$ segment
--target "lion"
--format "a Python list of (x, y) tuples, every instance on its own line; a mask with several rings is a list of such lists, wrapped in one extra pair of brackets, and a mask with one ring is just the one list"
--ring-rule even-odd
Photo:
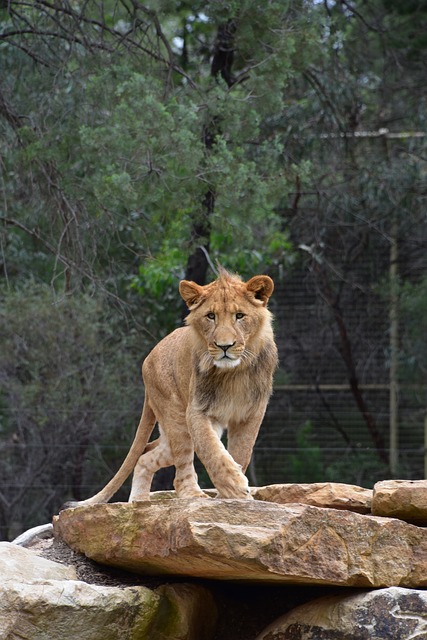
[[(174, 487), (179, 498), (193, 498), (206, 497), (199, 485), (194, 465), (194, 452), (199, 456), (221, 498), (250, 499), (251, 495), (245, 474), (272, 389), (272, 379), (278, 361), (272, 326), (272, 315), (266, 306), (274, 288), (273, 280), (267, 275), (258, 275), (245, 282), (221, 268), (216, 280), (204, 286), (185, 280), (180, 282), (179, 291), (189, 310), (185, 326), (177, 329), (160, 341), (145, 359), (142, 367), (145, 395), (143, 410), (133, 443), (121, 467), (109, 483), (96, 495), (82, 502), (67, 503), (66, 507), (107, 503), (134, 470), (129, 502), (149, 500), (152, 480), (155, 472), (162, 467), (175, 466)], [(159, 427), (160, 438), (147, 444), (156, 423)], [(226, 428), (228, 432), (228, 451), (220, 438)]]

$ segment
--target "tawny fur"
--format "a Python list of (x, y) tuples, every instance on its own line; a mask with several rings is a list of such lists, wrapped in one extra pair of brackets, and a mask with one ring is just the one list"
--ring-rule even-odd
[[(66, 506), (88, 505), (108, 501), (134, 469), (130, 501), (149, 499), (152, 477), (159, 468), (174, 465), (176, 469), (174, 486), (179, 497), (204, 497), (197, 480), (193, 462), (195, 451), (203, 463), (220, 496), (226, 498), (251, 498), (244, 472), (249, 464), (253, 448), (272, 390), (272, 377), (277, 364), (277, 352), (272, 329), (272, 317), (266, 306), (274, 287), (273, 282), (268, 276), (256, 276), (247, 282), (221, 269), (218, 279), (203, 287), (187, 280), (180, 283), (180, 293), (190, 310), (185, 327), (176, 330), (164, 338), (145, 359), (142, 369), (145, 391), (144, 407), (136, 435), (126, 459), (113, 479), (97, 494), (87, 500)], [(160, 438), (147, 444), (156, 422), (160, 425)], [(224, 429), (228, 429), (228, 452), (219, 439)]]

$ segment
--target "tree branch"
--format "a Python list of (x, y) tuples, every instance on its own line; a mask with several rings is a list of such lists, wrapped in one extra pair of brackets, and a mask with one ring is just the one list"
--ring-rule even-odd
[[(211, 218), (214, 211), (216, 194), (213, 184), (208, 189), (203, 198), (202, 207), (203, 212), (199, 219), (193, 223), (191, 234), (192, 245), (198, 245), (188, 259), (186, 269), (185, 278), (201, 284), (205, 284), (208, 267), (209, 241), (211, 229)], [(236, 24), (234, 20), (230, 20), (218, 27), (211, 65), (211, 76), (217, 78), (220, 74), (229, 88), (233, 86), (235, 79), (232, 73), (232, 66), (234, 59), (234, 46), (236, 30)], [(210, 153), (215, 145), (215, 141), (220, 132), (219, 117), (213, 116), (209, 123), (203, 127), (202, 136), (206, 152)], [(184, 316), (189, 312), (185, 307)]]
[(366, 20), (359, 11), (346, 0), (340, 0), (341, 4), (344, 6), (355, 16), (370, 30), (379, 33), (384, 33), (384, 30), (373, 26), (366, 21)]
[[(169, 43), (161, 28), (156, 12), (146, 7), (136, 0), (131, 0), (133, 9), (132, 26), (124, 33), (120, 30), (108, 26), (105, 20), (103, 2), (100, 6), (102, 20), (97, 20), (88, 16), (86, 12), (87, 4), (75, 11), (68, 3), (49, 2), (45, 0), (38, 0), (37, 6), (52, 26), (43, 30), (36, 27), (21, 10), (29, 7), (33, 8), (33, 3), (15, 1), (10, 13), (14, 21), (14, 28), (7, 30), (0, 34), (0, 41), (9, 41), (10, 45), (20, 48), (33, 59), (46, 66), (52, 66), (52, 61), (42, 57), (39, 50), (34, 50), (30, 47), (24, 47), (12, 38), (26, 36), (44, 40), (57, 39), (82, 46), (86, 50), (100, 50), (112, 54), (121, 46), (129, 50), (140, 52), (163, 64), (169, 71), (173, 71), (185, 78), (191, 88), (197, 89), (197, 85), (189, 75), (175, 62), (173, 52)], [(142, 36), (147, 37), (147, 32), (150, 24), (139, 17), (138, 12), (149, 17), (157, 37), (162, 43), (168, 54), (167, 58), (148, 46), (144, 46), (141, 41)], [(70, 19), (74, 25), (74, 29), (67, 28), (58, 16), (64, 16)], [(121, 0), (121, 4), (130, 15), (129, 7)], [(83, 26), (92, 29), (91, 34), (85, 32)], [(110, 43), (105, 40), (105, 34), (111, 37)], [(58, 59), (58, 51), (54, 51), (55, 59)]]

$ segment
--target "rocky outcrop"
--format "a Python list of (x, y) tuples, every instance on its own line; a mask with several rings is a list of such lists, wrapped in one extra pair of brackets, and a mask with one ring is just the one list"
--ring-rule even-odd
[(274, 622), (258, 636), (257, 640), (383, 640), (387, 639), (396, 640), (423, 639), (427, 638), (427, 592), (423, 591), (398, 588), (389, 588), (345, 596), (345, 595), (321, 598), (300, 606)]
[(74, 549), (101, 563), (147, 574), (161, 574), (243, 581), (371, 587), (395, 586), (416, 587), (427, 586), (427, 530), (395, 519), (382, 518), (339, 510), (294, 504), (290, 505), (273, 504), (269, 502), (210, 499), (194, 500), (171, 499), (161, 502), (120, 503), (77, 508), (64, 511), (54, 521), (54, 533)]
[(0, 640), (66, 640), (145, 640), (201, 640), (212, 639), (215, 609), (211, 595), (202, 587), (194, 585), (165, 585), (154, 591), (140, 585), (122, 588), (90, 584), (76, 579), (75, 569), (39, 557), (31, 551), (9, 543), (0, 543)]
[(396, 518), (422, 525), (427, 525), (427, 480), (419, 480), (415, 481), (407, 480), (390, 480), (386, 481), (378, 482), (374, 487), (372, 506), (372, 512), (376, 515)]
[[(427, 638), (427, 592), (420, 589), (427, 586), (427, 530), (418, 524), (425, 524), (427, 483), (423, 481), (389, 481), (376, 484), (374, 491), (342, 484), (276, 485), (251, 489), (254, 501), (220, 500), (213, 489), (205, 500), (177, 500), (175, 492), (157, 492), (151, 502), (98, 505), (64, 511), (54, 521), (55, 541), (33, 541), (49, 533), (49, 526), (29, 532), (15, 542), (36, 548), (50, 543), (50, 558), (73, 564), (77, 569), (38, 559), (26, 549), (0, 543), (0, 574), (2, 578), (0, 605), (0, 640), (63, 640), (116, 640), (145, 640), (340, 640), (402, 640)], [(202, 587), (198, 578), (215, 578)], [(178, 576), (187, 583), (170, 584)]]

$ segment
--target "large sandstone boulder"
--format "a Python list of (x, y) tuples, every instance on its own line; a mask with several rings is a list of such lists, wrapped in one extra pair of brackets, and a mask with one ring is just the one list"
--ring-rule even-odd
[(348, 510), (366, 514), (371, 511), (372, 496), (372, 490), (366, 489), (358, 486), (339, 483), (326, 482), (322, 483), (302, 484), (274, 484), (252, 489), (252, 494), (255, 499), (270, 502), (281, 504), (297, 503), (310, 505), (320, 507), (340, 509)]
[(0, 640), (118, 640), (168, 640), (209, 640), (212, 636), (215, 608), (211, 596), (204, 588), (194, 585), (165, 585), (154, 591), (140, 586), (121, 588), (91, 584), (75, 579), (75, 569), (39, 557), (31, 551), (9, 543), (0, 543)]
[(419, 480), (415, 481), (407, 480), (389, 480), (380, 482), (374, 486), (372, 508), (373, 513), (380, 516), (395, 517), (406, 521), (424, 525), (427, 525), (427, 480)]
[(358, 593), (350, 596), (343, 595), (321, 598), (300, 606), (278, 619), (270, 625), (258, 636), (257, 640), (404, 640), (414, 639), (421, 640), (427, 638), (427, 592), (393, 587), (375, 591)]
[(210, 499), (194, 500), (171, 499), (159, 502), (117, 503), (64, 510), (54, 521), (54, 533), (74, 549), (99, 562), (137, 572), (157, 575), (162, 574), (254, 582), (337, 585), (366, 587), (399, 586), (414, 587), (427, 586), (427, 530), (397, 520), (296, 504), (283, 505), (266, 502)]

